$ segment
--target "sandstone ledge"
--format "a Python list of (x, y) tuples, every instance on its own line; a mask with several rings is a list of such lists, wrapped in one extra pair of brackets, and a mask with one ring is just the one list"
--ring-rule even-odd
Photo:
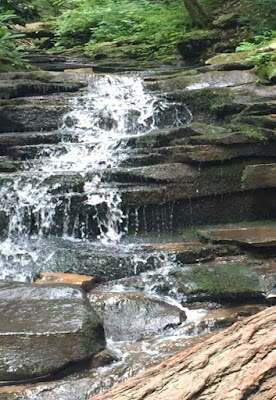
[(236, 323), (226, 330), (221, 332), (202, 343), (136, 376), (129, 380), (114, 387), (102, 394), (95, 396), (90, 400), (166, 400), (170, 399), (179, 400), (192, 400), (196, 399), (205, 400), (239, 400), (243, 399), (252, 400), (274, 400), (276, 395), (276, 376), (275, 372), (276, 366), (276, 307), (271, 307), (251, 317)]

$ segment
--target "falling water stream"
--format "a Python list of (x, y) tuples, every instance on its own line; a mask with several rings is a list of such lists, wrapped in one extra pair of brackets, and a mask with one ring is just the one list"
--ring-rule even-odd
[[(104, 180), (105, 172), (117, 168), (127, 158), (129, 138), (144, 135), (155, 129), (171, 126), (171, 119), (176, 126), (190, 121), (192, 117), (188, 109), (147, 92), (144, 88), (142, 78), (127, 76), (92, 76), (86, 91), (71, 101), (71, 110), (64, 118), (63, 123), (59, 131), (61, 138), (59, 145), (44, 145), (38, 150), (35, 159), (24, 161), (22, 171), (3, 177), (0, 189), (1, 207), (8, 217), (7, 237), (0, 242), (0, 278), (8, 280), (32, 281), (37, 271), (54, 266), (55, 254), (55, 241), (58, 248), (60, 241), (87, 248), (97, 246), (102, 249), (113, 249), (122, 252), (132, 250), (133, 263), (147, 262), (147, 258), (135, 253), (135, 239), (127, 234), (126, 215), (122, 212), (120, 189)], [(205, 310), (185, 310), (188, 317), (184, 324), (161, 333), (154, 339), (141, 341), (135, 347), (132, 342), (115, 342), (112, 338), (108, 338), (108, 346), (122, 359), (112, 366), (103, 368), (95, 376), (97, 383), (89, 389), (91, 394), (127, 377), (179, 349), (183, 347), (176, 339), (192, 337), (187, 328), (199, 321)], [(176, 292), (165, 297), (156, 292), (152, 277), (157, 274), (168, 276), (170, 269), (177, 267), (173, 257), (161, 253), (155, 254), (157, 270), (140, 275), (144, 296), (164, 301), (182, 309), (181, 300)], [(72, 214), (70, 209), (81, 201), (87, 209), (94, 209), (93, 221), (78, 213)], [(117, 292), (137, 290), (130, 285), (126, 288), (122, 282), (118, 281), (108, 285), (110, 291)], [(169, 351), (165, 343), (171, 339), (176, 349)], [(169, 112), (171, 116), (170, 122), (165, 119)], [(91, 226), (97, 227), (91, 235)], [(47, 243), (53, 243), (50, 251)], [(60, 392), (57, 398), (62, 399)], [(158, 350), (163, 346), (163, 351)]]
[[(115, 169), (128, 156), (127, 147), (130, 137), (144, 135), (157, 128), (166, 126), (164, 119), (165, 109), (175, 114), (174, 121), (176, 126), (192, 119), (188, 109), (184, 108), (183, 115), (179, 115), (178, 104), (172, 103), (146, 92), (143, 87), (143, 82), (140, 78), (108, 76), (101, 77), (93, 76), (90, 80), (87, 92), (81, 96), (72, 100), (70, 112), (65, 116), (60, 132), (62, 140), (59, 145), (44, 145), (38, 152), (34, 160), (24, 161), (23, 171), (3, 177), (0, 192), (2, 209), (9, 218), (7, 237), (0, 245), (0, 279), (32, 280), (33, 270), (41, 258), (39, 248), (45, 237), (61, 237), (67, 240), (78, 240), (85, 241), (91, 237), (91, 230), (87, 220), (81, 219), (79, 215), (69, 215), (73, 200), (79, 196), (86, 205), (96, 209), (93, 217), (97, 230), (97, 239), (100, 244), (110, 246), (118, 245), (128, 229), (123, 223), (127, 216), (122, 213), (120, 192), (116, 187), (106, 184), (102, 176), (105, 171)], [(78, 186), (78, 182), (84, 186), (79, 190), (73, 187)], [(32, 247), (31, 242), (37, 244)]]

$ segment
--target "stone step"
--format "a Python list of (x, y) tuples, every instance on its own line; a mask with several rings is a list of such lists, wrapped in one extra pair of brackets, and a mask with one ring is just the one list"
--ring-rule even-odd
[(75, 56), (71, 54), (64, 52), (57, 52), (37, 51), (33, 51), (28, 53), (28, 58), (30, 63), (40, 69), (47, 71), (52, 71), (61, 72), (67, 69), (77, 69), (89, 67), (94, 68), (90, 58), (88, 58), (83, 55)]
[[(237, 161), (234, 163), (200, 166), (184, 163), (172, 163), (153, 165), (143, 167), (131, 168), (118, 168), (114, 170), (105, 170), (103, 177), (106, 182), (131, 183), (130, 192), (133, 191), (132, 187), (135, 182), (138, 186), (134, 190), (138, 196), (143, 192), (153, 193), (156, 189), (159, 194), (165, 190), (166, 194), (162, 193), (161, 197), (157, 203), (161, 203), (166, 199), (176, 200), (182, 198), (189, 198), (242, 191), (244, 190), (242, 183), (242, 178), (244, 170), (249, 164), (258, 162), (260, 166), (266, 162), (266, 158), (254, 159), (247, 161)], [(122, 188), (124, 192), (128, 188)], [(150, 199), (144, 198), (145, 202)]]
[(39, 162), (41, 163), (40, 158), (48, 163), (47, 158), (51, 154), (55, 153), (61, 155), (67, 153), (66, 149), (63, 145), (59, 144), (36, 144), (38, 145), (15, 146), (8, 148), (7, 153), (13, 160), (29, 160), (37, 158), (36, 163), (39, 168)]
[(276, 137), (275, 130), (263, 128), (253, 127), (250, 125), (234, 123), (226, 128), (226, 127), (195, 122), (188, 125), (181, 126), (177, 128), (170, 128), (153, 131), (145, 135), (130, 139), (128, 143), (130, 146), (141, 149), (150, 149), (183, 145), (214, 145), (219, 146), (223, 149), (227, 146), (235, 146), (239, 147), (240, 145), (263, 144), (268, 140), (276, 141)]
[(261, 226), (239, 227), (226, 227), (221, 229), (217, 229), (202, 231), (200, 232), (203, 237), (215, 243), (225, 243), (238, 245), (245, 246), (250, 246), (259, 248), (264, 247), (276, 247), (276, 226), (272, 225), (273, 226)]
[(60, 132), (54, 131), (52, 132), (20, 132), (0, 133), (0, 154), (7, 154), (10, 148), (24, 146), (28, 146), (46, 144), (57, 144), (61, 141), (61, 136)]
[(87, 85), (88, 81), (84, 76), (77, 74), (61, 74), (39, 71), (34, 71), (32, 72), (4, 73), (0, 74), (0, 99), (9, 99), (30, 96), (47, 95), (55, 93), (76, 92)]
[(53, 97), (51, 101), (43, 99), (40, 103), (36, 102), (34, 98), (32, 98), (32, 104), (14, 104), (10, 103), (6, 105), (0, 105), (0, 133), (11, 132), (18, 132), (51, 131), (55, 130), (62, 125), (62, 116), (69, 110), (65, 99), (54, 99)]
[(95, 285), (96, 279), (97, 278), (89, 276), (83, 275), (63, 273), (47, 272), (43, 272), (39, 274), (39, 278), (35, 282), (36, 285), (47, 285), (52, 284), (50, 285), (57, 284), (57, 285), (64, 284), (78, 286), (78, 287), (84, 289), (82, 290), (88, 291)]
[(84, 179), (80, 174), (72, 172), (67, 172), (57, 173), (53, 175), (49, 176), (43, 172), (25, 171), (6, 174), (0, 172), (0, 188), (4, 188), (8, 186), (15, 184), (18, 190), (25, 187), (26, 183), (32, 182), (34, 188), (41, 187), (45, 187), (49, 188), (49, 192), (54, 195), (59, 194), (61, 195), (74, 192), (81, 193), (83, 192), (84, 184)]
[(127, 150), (127, 158), (121, 163), (120, 167), (136, 167), (153, 165), (157, 164), (180, 163), (220, 163), (223, 161), (238, 159), (243, 159), (261, 157), (267, 157), (271, 159), (275, 158), (276, 152), (276, 142), (272, 143), (261, 142), (263, 143), (249, 144), (225, 145), (174, 145), (167, 147), (163, 147), (151, 149), (147, 149), (147, 153), (142, 149), (140, 155), (138, 148), (135, 154)]

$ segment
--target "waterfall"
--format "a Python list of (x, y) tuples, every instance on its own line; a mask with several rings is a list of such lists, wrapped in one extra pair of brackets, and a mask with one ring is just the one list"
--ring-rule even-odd
[[(184, 124), (190, 117), (189, 111), (185, 110), (184, 114), (180, 116), (177, 105), (150, 93), (144, 89), (142, 79), (137, 77), (101, 76), (92, 76), (86, 91), (71, 101), (71, 110), (65, 116), (59, 131), (62, 139), (59, 145), (42, 146), (35, 159), (23, 162), (23, 171), (3, 177), (0, 189), (1, 207), (8, 219), (7, 236), (0, 245), (0, 278), (23, 280), (29, 279), (34, 272), (36, 263), (39, 257), (39, 251), (32, 249), (31, 242), (40, 242), (36, 247), (43, 246), (43, 238), (61, 236), (65, 239), (85, 241), (90, 240), (92, 223), (97, 227), (97, 240), (104, 245), (118, 245), (126, 231), (125, 217), (121, 207), (122, 200), (118, 188), (106, 182), (103, 177), (105, 171), (117, 168), (127, 156), (128, 141), (133, 137), (146, 134), (155, 129), (166, 126), (163, 115), (165, 110), (169, 109), (175, 113), (175, 125)], [(82, 215), (76, 214), (72, 220), (71, 211), (81, 200), (86, 207), (94, 208), (93, 222), (85, 211)]]

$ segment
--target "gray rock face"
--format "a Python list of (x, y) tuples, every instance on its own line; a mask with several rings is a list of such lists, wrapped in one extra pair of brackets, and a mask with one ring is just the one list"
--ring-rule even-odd
[(276, 188), (276, 164), (253, 165), (247, 166), (244, 173), (243, 178), (243, 187), (246, 189), (266, 188), (269, 187)]
[(42, 287), (31, 284), (2, 284), (0, 288), (0, 313), (1, 317), (0, 334), (0, 381), (6, 382), (26, 380), (52, 374), (71, 363), (92, 357), (105, 347), (104, 333), (102, 324), (98, 316), (90, 306), (83, 291), (73, 286), (59, 285), (46, 285)]
[(40, 130), (42, 126), (44, 131), (50, 131), (58, 128), (61, 123), (61, 119), (62, 115), (66, 112), (66, 107), (64, 106), (49, 105), (45, 106), (37, 105), (8, 105), (0, 107), (1, 113), (1, 125), (0, 132), (19, 131), (35, 131)]
[(77, 76), (74, 74), (63, 74), (63, 75), (54, 73), (39, 71), (34, 72), (2, 73), (0, 77), (0, 85), (1, 99), (9, 99), (26, 96), (48, 95), (50, 94), (62, 92), (76, 92), (87, 84), (87, 82), (84, 77)]
[(90, 301), (104, 321), (106, 335), (116, 341), (127, 340), (136, 340), (156, 333), (168, 327), (180, 325), (186, 318), (185, 312), (173, 306), (161, 301), (151, 299), (146, 297), (142, 294), (137, 292), (125, 292), (119, 293), (96, 290), (92, 292), (89, 297)]

